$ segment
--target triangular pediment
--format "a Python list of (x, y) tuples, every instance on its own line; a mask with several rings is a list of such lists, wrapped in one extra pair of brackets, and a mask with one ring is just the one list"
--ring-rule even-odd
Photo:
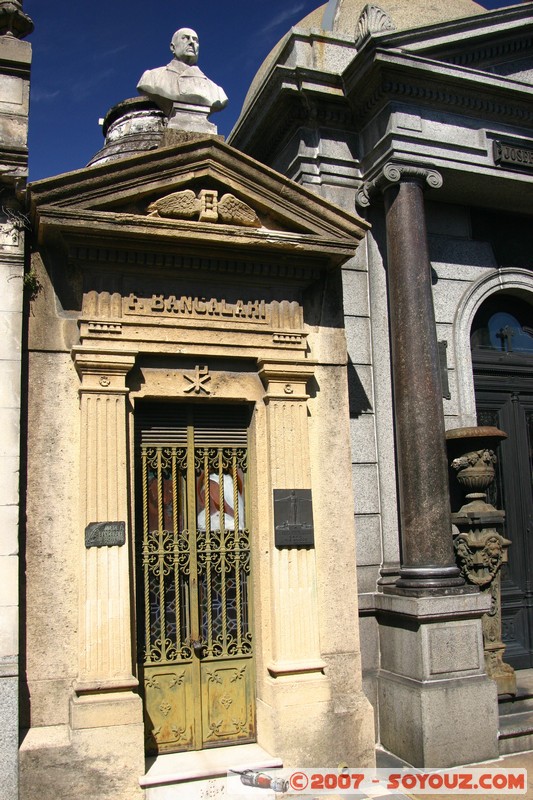
[(238, 247), (240, 242), (264, 250), (283, 246), (338, 251), (337, 258), (344, 252), (343, 261), (354, 249), (368, 227), (364, 221), (323, 199), (213, 137), (205, 138), (65, 174), (30, 185), (28, 190), (34, 223), (42, 242), (50, 230), (90, 237), (136, 238), (169, 240), (173, 238), (210, 240)]

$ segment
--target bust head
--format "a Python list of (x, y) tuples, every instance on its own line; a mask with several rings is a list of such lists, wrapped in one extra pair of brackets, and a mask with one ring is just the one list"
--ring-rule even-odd
[(176, 59), (189, 65), (197, 64), (199, 51), (199, 41), (198, 36), (194, 30), (187, 28), (182, 28), (175, 32), (172, 38), (170, 48)]

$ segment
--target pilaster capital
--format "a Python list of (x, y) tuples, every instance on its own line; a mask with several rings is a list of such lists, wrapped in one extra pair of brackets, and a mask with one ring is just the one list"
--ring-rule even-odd
[(137, 353), (133, 352), (110, 349), (91, 350), (81, 346), (77, 346), (72, 349), (72, 355), (76, 369), (80, 377), (82, 384), (80, 391), (84, 392), (113, 393), (126, 393), (125, 378), (134, 365)]
[(307, 400), (307, 382), (314, 377), (315, 362), (299, 363), (269, 360), (259, 362), (259, 375), (267, 391), (267, 399), (295, 400)]
[(443, 178), (440, 172), (429, 165), (413, 165), (405, 163), (387, 162), (373, 179), (365, 182), (356, 195), (356, 204), (365, 208), (369, 206), (376, 195), (381, 194), (388, 188), (403, 181), (417, 182), (424, 188), (440, 189), (443, 184)]

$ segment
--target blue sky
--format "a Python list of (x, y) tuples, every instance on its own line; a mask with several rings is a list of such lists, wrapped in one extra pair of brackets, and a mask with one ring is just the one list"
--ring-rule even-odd
[[(35, 22), (35, 31), (29, 38), (33, 48), (33, 60), (30, 117), (30, 181), (83, 167), (102, 145), (103, 139), (98, 120), (116, 103), (137, 95), (136, 84), (143, 70), (166, 64), (170, 59), (169, 42), (174, 30), (185, 26), (194, 28), (200, 36), (200, 66), (207, 75), (224, 88), (230, 100), (227, 108), (214, 117), (220, 133), (227, 136), (239, 114), (248, 86), (265, 56), (288, 29), (320, 4), (320, 0), (205, 0), (185, 3), (177, 0), (113, 0), (97, 3), (83, 0), (24, 0), (24, 9)], [(509, 0), (479, 0), (487, 9), (510, 5)]]

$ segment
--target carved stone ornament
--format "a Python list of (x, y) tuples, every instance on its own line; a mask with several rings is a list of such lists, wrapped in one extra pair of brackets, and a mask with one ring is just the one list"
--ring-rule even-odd
[(457, 512), (452, 513), (452, 519), (457, 531), (453, 538), (456, 560), (462, 575), (469, 584), (478, 586), (481, 592), (491, 596), (491, 610), (483, 615), (482, 622), (484, 653), (487, 674), (496, 682), (499, 694), (516, 694), (516, 680), (513, 668), (503, 661), (505, 649), (501, 634), (501, 566), (507, 562), (507, 550), (512, 542), (497, 531), (504, 526), (505, 514), (494, 507), (488, 500), (486, 492), (494, 479), (497, 460), (493, 448), (506, 437), (506, 433), (490, 425), (468, 428), (460, 428), (447, 431), (446, 435), (451, 467), (465, 495), (465, 501)]
[(209, 373), (209, 368), (206, 366), (201, 367), (197, 365), (193, 374), (191, 375), (185, 373), (184, 378), (190, 383), (184, 389), (184, 393), (188, 394), (193, 392), (197, 395), (204, 393), (207, 395), (211, 395), (211, 388), (206, 384), (211, 381), (211, 377)]
[(21, 0), (0, 0), (0, 35), (10, 35), (20, 39), (24, 38), (34, 30), (34, 24), (30, 17), (23, 12)]
[(355, 40), (356, 47), (359, 48), (364, 41), (371, 36), (376, 33), (395, 30), (396, 27), (388, 13), (377, 5), (367, 4), (363, 10), (357, 22)]
[(403, 180), (417, 181), (423, 185), (433, 189), (438, 189), (442, 187), (443, 183), (442, 175), (436, 170), (429, 166), (393, 163), (389, 162), (383, 168), (379, 174), (373, 179), (364, 183), (356, 195), (356, 204), (365, 208), (370, 206), (373, 197), (381, 193), (388, 187)]
[(460, 533), (454, 540), (454, 544), (458, 565), (465, 580), (470, 583), (482, 587), (490, 584), (502, 564), (506, 562), (506, 550), (511, 542), (502, 536), (494, 529), (483, 528), (481, 531), (475, 529)]
[(197, 197), (194, 191), (189, 189), (170, 194), (150, 204), (147, 210), (150, 217), (173, 219), (196, 219), (201, 222), (218, 222), (256, 228), (261, 227), (261, 223), (255, 211), (248, 205), (233, 195), (228, 193), (224, 194), (219, 200), (217, 190), (201, 190)]

